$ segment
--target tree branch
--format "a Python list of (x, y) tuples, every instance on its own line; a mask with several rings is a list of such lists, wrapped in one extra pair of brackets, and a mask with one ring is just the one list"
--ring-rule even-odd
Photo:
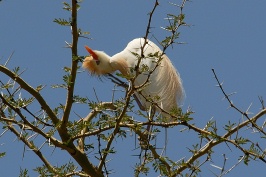
[(40, 150), (35, 147), (34, 144), (30, 143), (25, 137), (21, 136), (19, 132), (10, 124), (7, 125), (7, 126), (10, 131), (14, 133), (17, 137), (18, 139), (22, 140), (22, 142), (32, 150), (41, 160), (45, 165), (49, 171), (55, 174), (57, 174), (57, 170), (51, 165), (43, 155)]
[(75, 85), (76, 75), (77, 75), (78, 61), (78, 53), (77, 48), (79, 33), (78, 35), (77, 18), (77, 0), (72, 0), (72, 11), (71, 9), (72, 15), (71, 25), (72, 33), (72, 47), (71, 45), (72, 53), (72, 62), (70, 78), (70, 82), (68, 86), (67, 98), (66, 101), (64, 112), (62, 119), (62, 123), (61, 128), (65, 130), (66, 129), (66, 125), (68, 121), (69, 117), (73, 102), (73, 97)]
[[(146, 125), (150, 125), (154, 126), (167, 128), (170, 127), (174, 126), (183, 125), (189, 128), (202, 135), (206, 135), (210, 136), (214, 135), (211, 132), (201, 129), (193, 125), (189, 124), (186, 122), (171, 122), (167, 123), (161, 122), (153, 122), (147, 121), (149, 122), (143, 122), (125, 123), (121, 123), (120, 122), (119, 127), (129, 128), (134, 129), (134, 127), (141, 127)], [(101, 127), (101, 129), (99, 129), (92, 131), (86, 131), (85, 133), (81, 133), (73, 137), (72, 137), (71, 141), (73, 141), (77, 139), (83, 138), (96, 135), (109, 130), (113, 129), (116, 126), (108, 126), (104, 127)], [(95, 112), (93, 110), (88, 116), (90, 117), (89, 115), (94, 115)], [(208, 136), (207, 139), (209, 139)]]
[[(106, 146), (105, 151), (108, 152), (110, 150), (111, 146), (112, 143), (116, 135), (119, 131), (120, 125), (120, 123), (126, 112), (127, 111), (130, 100), (132, 94), (134, 94), (134, 88), (132, 87), (131, 86), (130, 90), (126, 91), (125, 100), (125, 104), (122, 111), (116, 120), (116, 123), (114, 129), (112, 133), (109, 137), (109, 139)], [(100, 158), (100, 163), (99, 163), (98, 168), (99, 170), (103, 170), (102, 169), (106, 161), (106, 159), (108, 155), (108, 153), (104, 153), (101, 159)]]
[[(49, 140), (57, 147), (59, 147), (66, 150), (71, 151), (73, 150), (69, 148), (61, 142), (52, 136), (45, 133), (37, 127), (31, 124), (21, 112), (20, 109), (14, 107), (6, 101), (0, 93), (0, 97), (4, 104), (6, 105), (16, 112), (19, 117), (23, 120), (24, 124), (24, 125), (21, 126), (26, 126), (31, 128), (31, 130), (39, 134), (44, 138), (47, 140)], [(10, 119), (11, 120), (7, 120), (1, 117), (1, 119), (7, 122), (12, 123), (10, 122), (20, 125), (22, 124), (17, 122), (17, 121)]]
[(227, 101), (229, 102), (230, 106), (231, 107), (237, 111), (241, 114), (248, 119), (248, 120), (252, 125), (254, 127), (259, 131), (265, 135), (266, 135), (266, 131), (265, 133), (255, 122), (251, 121), (251, 120), (246, 112), (241, 111), (240, 109), (236, 107), (230, 99), (228, 95), (229, 94), (226, 94), (222, 86), (222, 85), (219, 80), (216, 74), (214, 69), (212, 69), (212, 71), (217, 82), (219, 87), (221, 90)]
[(29, 85), (21, 78), (18, 75), (11, 71), (7, 68), (1, 65), (0, 66), (0, 72), (4, 73), (5, 74), (15, 81), (25, 90), (35, 98), (39, 103), (41, 107), (47, 114), (51, 119), (54, 125), (57, 125), (59, 121), (59, 120), (56, 116), (43, 98), (38, 91), (33, 88)]
[[(92, 122), (90, 121), (96, 116), (97, 116), (98, 113), (101, 112), (102, 109), (110, 109), (114, 110), (116, 109), (115, 105), (111, 102), (102, 102), (83, 119), (80, 121), (82, 121), (84, 125), (85, 123), (84, 127), (79, 134), (80, 134), (79, 141), (78, 140), (78, 145), (80, 150), (84, 151), (84, 141), (86, 136), (82, 136), (88, 132), (88, 126), (87, 128), (86, 123)], [(71, 139), (73, 140), (72, 141), (76, 139), (76, 137)]]
[(136, 126), (132, 126), (131, 128), (133, 129), (135, 133), (139, 136), (141, 140), (147, 142), (146, 145), (147, 143), (147, 150), (148, 148), (151, 152), (154, 158), (154, 159), (158, 160), (163, 164), (164, 164), (168, 172), (168, 174), (172, 174), (171, 167), (163, 157), (157, 153), (156, 148), (149, 144), (148, 140), (146, 139), (148, 138), (146, 133), (144, 132), (142, 132), (138, 129), (136, 129)]
[(266, 114), (266, 109), (263, 109), (256, 115), (249, 120), (247, 120), (237, 126), (236, 126), (232, 129), (222, 136), (218, 136), (217, 134), (217, 139), (219, 139), (215, 141), (213, 138), (211, 141), (210, 141), (197, 152), (192, 156), (180, 167), (176, 169), (173, 176), (175, 176), (179, 174), (184, 170), (188, 168), (187, 167), (200, 157), (207, 153), (208, 153), (209, 150), (215, 146), (225, 141), (227, 141), (227, 138), (231, 136), (242, 128), (249, 124), (251, 122), (249, 121), (254, 121), (254, 122), (264, 115)]

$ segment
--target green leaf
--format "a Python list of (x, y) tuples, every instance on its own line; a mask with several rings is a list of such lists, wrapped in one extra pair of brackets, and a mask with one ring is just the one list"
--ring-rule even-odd
[(102, 149), (102, 153), (105, 154), (113, 154), (117, 152), (113, 149), (115, 148), (112, 148), (108, 150), (104, 149)]
[(18, 73), (20, 69), (20, 67), (15, 67), (13, 70), (14, 73), (17, 74), (18, 74)]
[(72, 56), (72, 60), (74, 61), (78, 61), (82, 62), (83, 61), (85, 57), (83, 56)]
[(69, 74), (63, 76), (63, 81), (68, 85), (66, 86), (70, 86), (72, 84), (71, 80), (72, 76)]
[(20, 173), (19, 177), (29, 177), (28, 172), (28, 170), (26, 169), (22, 170), (24, 169), (20, 169)]
[(87, 104), (88, 103), (88, 99), (83, 97), (77, 96), (79, 95), (74, 95), (73, 98), (73, 102), (83, 104)]
[(90, 35), (90, 32), (86, 31), (82, 32), (83, 35)]
[(2, 152), (1, 154), (0, 152), (0, 158), (4, 157), (6, 154), (6, 152)]
[(41, 85), (40, 85), (36, 87), (36, 91), (38, 91), (38, 92), (42, 90), (45, 86)]
[(149, 172), (150, 168), (146, 166), (144, 165), (146, 164), (136, 164), (135, 167), (135, 174), (134, 172), (135, 176), (136, 177), (140, 176), (139, 175), (139, 173), (141, 173), (147, 176)]
[(249, 142), (249, 140), (245, 138), (241, 137), (237, 138), (236, 137), (235, 141), (238, 145), (245, 144), (248, 142)]
[(69, 67), (65, 67), (62, 69), (66, 72), (71, 73), (71, 68)]
[(118, 137), (126, 138), (127, 134), (128, 133), (124, 130), (119, 130), (118, 135)]
[(85, 151), (87, 151), (91, 149), (93, 150), (94, 148), (94, 144), (92, 143), (90, 144), (85, 144), (84, 147)]
[(63, 3), (64, 6), (63, 7), (64, 10), (71, 11), (72, 8), (71, 7), (68, 3), (64, 2)]
[(53, 23), (54, 22), (58, 24), (64, 26), (71, 26), (71, 22), (64, 19), (58, 18), (59, 19), (54, 19)]
[(230, 122), (226, 125), (225, 125), (224, 129), (227, 131), (231, 131), (232, 129), (236, 124), (237, 123), (232, 123), (229, 121)]
[(250, 163), (249, 154), (246, 154), (244, 157), (244, 164), (248, 166), (249, 161)]
[(1, 85), (1, 89), (8, 89), (13, 87), (14, 85), (15, 84), (8, 83), (7, 84)]
[(57, 84), (50, 86), (53, 88), (62, 88), (67, 89), (68, 88), (66, 84)]
[(16, 105), (14, 106), (19, 107), (25, 107), (31, 104), (35, 99), (36, 98), (32, 97), (28, 99), (24, 98), (21, 98), (16, 101)]

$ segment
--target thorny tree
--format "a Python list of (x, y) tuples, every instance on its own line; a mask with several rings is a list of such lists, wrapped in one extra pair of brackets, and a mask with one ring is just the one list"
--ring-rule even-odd
[[(255, 142), (250, 136), (245, 137), (242, 130), (247, 128), (265, 138), (264, 123), (260, 125), (258, 121), (266, 112), (262, 98), (260, 98), (262, 109), (252, 118), (247, 111), (240, 110), (230, 99), (230, 94), (226, 93), (214, 70), (212, 70), (218, 86), (231, 107), (243, 116), (243, 120), (239, 122), (230, 122), (223, 127), (225, 133), (220, 135), (215, 120), (208, 121), (203, 129), (191, 123), (191, 111), (174, 110), (168, 114), (173, 117), (175, 121), (165, 123), (161, 116), (155, 116), (152, 120), (146, 112), (137, 111), (133, 103), (134, 85), (130, 87), (123, 83), (123, 77), (119, 75), (110, 79), (125, 88), (125, 94), (123, 98), (109, 102), (92, 102), (75, 94), (75, 83), (78, 69), (84, 57), (78, 55), (77, 50), (78, 38), (85, 37), (86, 33), (81, 31), (78, 27), (77, 20), (77, 11), (80, 7), (80, 1), (72, 0), (71, 4), (64, 2), (64, 9), (71, 13), (71, 20), (55, 19), (56, 23), (65, 26), (71, 26), (72, 34), (72, 42), (67, 44), (72, 52), (71, 67), (65, 67), (66, 74), (63, 78), (64, 84), (54, 85), (53, 87), (67, 89), (66, 102), (54, 108), (48, 105), (41, 92), (44, 86), (40, 85), (34, 88), (22, 79), (22, 73), (19, 68), (11, 69), (6, 67), (7, 62), (0, 66), (0, 72), (6, 76), (8, 80), (0, 78), (1, 89), (0, 100), (0, 119), (3, 129), (1, 135), (2, 139), (6, 132), (11, 132), (34, 153), (43, 161), (43, 166), (34, 168), (41, 176), (110, 176), (111, 170), (107, 165), (110, 154), (116, 154), (116, 148), (115, 139), (126, 138), (133, 132), (137, 135), (136, 141), (141, 141), (135, 145), (140, 147), (139, 161), (135, 164), (135, 176), (151, 173), (151, 168), (161, 176), (196, 176), (207, 162), (211, 162), (214, 153), (213, 148), (222, 144), (226, 144), (230, 148), (234, 147), (242, 153), (237, 163), (229, 168), (225, 168), (226, 158), (224, 154), (224, 166), (211, 165), (221, 171), (216, 176), (224, 176), (242, 162), (248, 165), (249, 161), (257, 159), (265, 163), (265, 150), (259, 142)], [(192, 156), (180, 159), (170, 157), (156, 146), (156, 138), (164, 127), (173, 129), (182, 126), (198, 135), (199, 142), (187, 148)], [(183, 0), (179, 4), (171, 4), (179, 10), (179, 14), (168, 14), (166, 18), (170, 24), (164, 28), (170, 35), (160, 42), (163, 52), (176, 41), (179, 36), (178, 27), (185, 26), (183, 9), (187, 0)], [(70, 161), (61, 166), (53, 165), (44, 155), (45, 148), (59, 148), (67, 152), (74, 162)], [(82, 117), (77, 121), (72, 121), (71, 116), (74, 111), (71, 106), (76, 103), (83, 103), (89, 105), (90, 111), (86, 117)], [(156, 0), (149, 15), (145, 38), (149, 38), (153, 15), (160, 3)], [(37, 145), (36, 136), (41, 137), (42, 145)], [(37, 113), (31, 110), (33, 105), (40, 108)], [(27, 169), (21, 171), (21, 176), (27, 176)], [(149, 132), (145, 131), (148, 125), (154, 128)], [(5, 157), (5, 152), (1, 152), (1, 157)], [(138, 56), (140, 61), (144, 56)]]

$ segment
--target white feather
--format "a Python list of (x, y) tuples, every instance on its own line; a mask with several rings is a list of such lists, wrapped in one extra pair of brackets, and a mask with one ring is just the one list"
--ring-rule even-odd
[[(137, 93), (136, 93), (142, 104), (147, 110), (152, 104), (143, 97), (150, 98), (159, 97), (159, 99), (155, 99), (154, 101), (165, 110), (169, 112), (173, 108), (177, 108), (182, 100), (184, 95), (184, 91), (181, 79), (177, 71), (167, 56), (163, 54), (161, 62), (160, 61), (159, 65), (151, 75), (149, 80), (149, 84), (141, 91), (144, 97)], [(142, 38), (137, 38), (128, 43), (125, 49), (111, 57), (103, 52), (99, 51), (95, 51), (96, 54), (100, 63), (96, 65), (91, 57), (84, 60), (83, 67), (97, 74), (104, 74), (112, 72), (118, 70), (124, 74), (131, 72), (130, 74), (135, 74), (134, 69), (138, 62), (138, 57), (136, 56), (141, 56), (141, 49), (144, 44), (145, 40)], [(147, 39), (147, 43), (148, 42), (143, 50), (144, 58), (140, 61), (140, 71), (144, 66), (149, 68), (149, 70), (140, 74), (136, 79), (134, 85), (139, 86), (143, 84), (146, 81), (150, 71), (154, 69), (158, 61), (158, 57), (153, 57), (155, 53), (162, 54), (161, 49), (155, 44)]]

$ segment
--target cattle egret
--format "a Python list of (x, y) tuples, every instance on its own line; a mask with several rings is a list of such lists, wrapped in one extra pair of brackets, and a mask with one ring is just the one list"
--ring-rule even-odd
[[(87, 46), (85, 46), (86, 50), (90, 53), (90, 56), (86, 57), (84, 61), (82, 66), (93, 74), (98, 75), (103, 75), (112, 73), (118, 70), (125, 76), (132, 76), (136, 73), (135, 71), (135, 67), (140, 59), (139, 71), (144, 71), (139, 74), (134, 83), (134, 86), (139, 86), (146, 82), (149, 76), (148, 83), (140, 92), (134, 94), (139, 98), (143, 108), (147, 110), (150, 109), (151, 105), (150, 99), (164, 110), (168, 112), (172, 109), (177, 108), (179, 104), (182, 100), (184, 92), (181, 79), (177, 71), (170, 60), (166, 55), (162, 55), (162, 51), (157, 45), (150, 41), (143, 38), (137, 38), (128, 43), (125, 49), (111, 57), (102, 51), (93, 50)], [(157, 107), (157, 112), (162, 112)], [(141, 50), (143, 50), (143, 54), (141, 57)], [(147, 43), (143, 49), (145, 41)], [(160, 60), (158, 56), (162, 56)]]

